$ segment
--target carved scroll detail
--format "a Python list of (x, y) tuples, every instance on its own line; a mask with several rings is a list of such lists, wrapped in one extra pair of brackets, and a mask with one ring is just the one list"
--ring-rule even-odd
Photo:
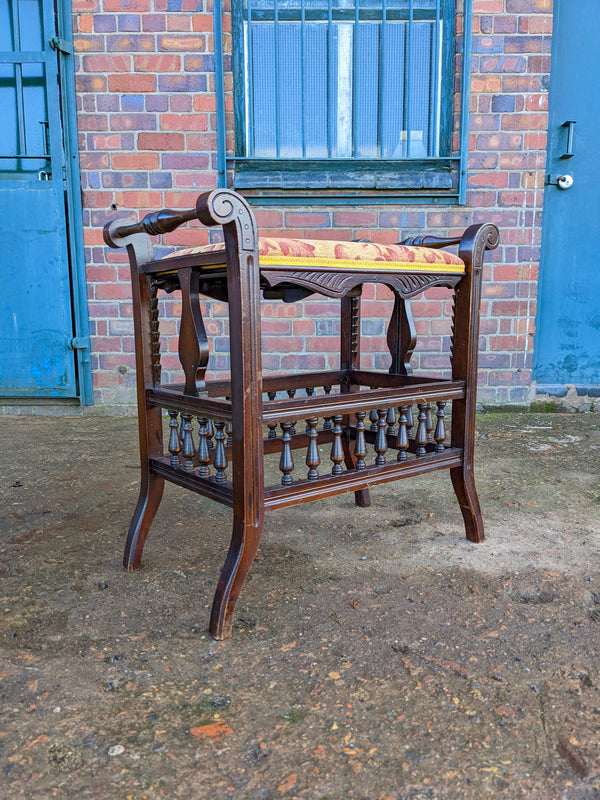
[[(304, 270), (292, 271), (274, 268), (262, 268), (261, 273), (263, 278), (267, 280), (271, 288), (275, 288), (279, 284), (291, 284), (301, 286), (331, 297), (341, 297), (357, 286), (371, 282), (373, 278), (373, 273), (366, 271), (340, 272), (308, 271)], [(381, 281), (378, 273), (378, 282), (383, 282), (403, 297), (410, 297), (432, 286), (443, 286), (451, 289), (458, 283), (463, 275), (444, 275), (429, 273), (392, 273), (385, 275), (385, 280)]]

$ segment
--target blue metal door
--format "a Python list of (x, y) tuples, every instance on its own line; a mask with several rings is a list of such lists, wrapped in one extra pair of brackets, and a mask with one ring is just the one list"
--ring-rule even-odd
[(600, 276), (597, 229), (600, 218), (600, 159), (597, 152), (600, 99), (600, 15), (597, 0), (580, 0), (576, 3), (562, 2), (555, 3), (551, 69), (549, 122), (537, 320), (534, 353), (534, 379), (542, 384), (571, 384), (586, 387), (600, 383)]
[(0, 0), (0, 109), (2, 116), (0, 127), (0, 272), (2, 284), (0, 295), (0, 397), (74, 397), (78, 395), (74, 341), (75, 336), (67, 229), (65, 154), (59, 88), (58, 61), (61, 42), (57, 37), (54, 4), (51, 0)]

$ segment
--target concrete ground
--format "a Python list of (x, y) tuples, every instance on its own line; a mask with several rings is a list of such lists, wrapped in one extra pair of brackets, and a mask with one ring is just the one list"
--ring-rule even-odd
[(600, 417), (596, 414), (512, 414), (478, 418), (476, 474), (488, 538), (480, 546), (468, 543), (446, 472), (372, 489), (372, 508), (357, 509), (350, 495), (268, 514), (260, 553), (238, 605), (234, 638), (217, 644), (206, 633), (210, 603), (231, 532), (229, 510), (169, 485), (137, 574), (124, 574), (120, 565), (126, 530), (137, 496), (136, 422), (130, 418), (2, 417), (0, 425), (0, 797), (141, 800), (145, 798), (363, 800), (490, 800), (497, 798), (588, 800), (600, 797)]

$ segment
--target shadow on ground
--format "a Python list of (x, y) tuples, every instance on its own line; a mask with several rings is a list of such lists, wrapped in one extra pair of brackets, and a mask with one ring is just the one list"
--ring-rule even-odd
[(0, 480), (0, 798), (219, 799), (223, 798), (337, 800), (490, 800), (494, 798), (585, 800), (600, 798), (600, 476), (598, 415), (512, 414), (478, 418), (476, 473), (488, 538), (482, 545), (467, 543), (447, 473), (375, 488), (371, 509), (356, 509), (351, 495), (269, 514), (260, 553), (238, 605), (234, 639), (216, 644), (206, 633), (212, 595), (229, 541), (229, 510), (169, 486), (148, 542), (141, 572), (126, 575), (120, 565), (126, 529), (137, 497), (136, 423), (133, 419), (3, 417)]

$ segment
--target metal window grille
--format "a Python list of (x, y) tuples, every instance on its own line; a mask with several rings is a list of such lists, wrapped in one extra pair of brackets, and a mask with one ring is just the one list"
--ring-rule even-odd
[(454, 21), (444, 18), (444, 0), (244, 0), (243, 13), (244, 71), (245, 78), (244, 109), (244, 156), (248, 158), (329, 159), (417, 159), (441, 157), (440, 146), (443, 49), (444, 36)]
[(50, 138), (47, 105), (47, 57), (44, 53), (44, 26), (41, 0), (0, 0), (0, 104), (3, 114), (3, 123), (0, 127), (0, 173), (10, 176), (16, 173), (40, 172), (41, 176), (49, 177), (49, 166)]

